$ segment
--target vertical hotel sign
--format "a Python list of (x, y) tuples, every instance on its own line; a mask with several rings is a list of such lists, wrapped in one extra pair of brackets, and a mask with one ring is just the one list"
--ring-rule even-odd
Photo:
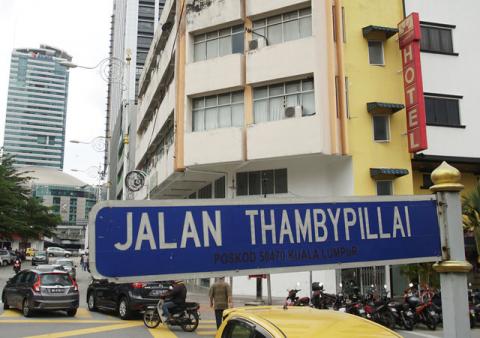
[(412, 13), (398, 24), (399, 34), (399, 44), (402, 55), (403, 73), (407, 121), (407, 127), (409, 152), (412, 153), (427, 149), (426, 121), (425, 104), (424, 98), (420, 56), (420, 43), (421, 33), (418, 13)]

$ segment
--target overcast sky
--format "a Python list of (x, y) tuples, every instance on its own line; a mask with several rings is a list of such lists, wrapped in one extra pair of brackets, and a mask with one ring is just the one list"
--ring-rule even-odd
[[(47, 44), (64, 50), (73, 57), (73, 62), (79, 65), (94, 66), (108, 56), (111, 17), (113, 6), (113, 0), (0, 0), (0, 147), (3, 142), (11, 51), (15, 48), (38, 48), (42, 44)], [(73, 144), (68, 140), (90, 141), (100, 135), (104, 135), (106, 110), (107, 85), (100, 75), (98, 70), (90, 70), (78, 68), (70, 70), (66, 132), (66, 141), (64, 171), (90, 184), (97, 183), (97, 179), (91, 177), (92, 166), (99, 166), (103, 159), (103, 153), (96, 152), (91, 145)], [(72, 172), (71, 168), (90, 172)]]

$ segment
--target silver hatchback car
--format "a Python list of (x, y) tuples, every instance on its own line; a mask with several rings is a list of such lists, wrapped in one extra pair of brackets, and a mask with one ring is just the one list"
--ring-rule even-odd
[(48, 257), (65, 257), (67, 258), (71, 256), (72, 254), (72, 252), (71, 252), (59, 247), (49, 247), (46, 249)]

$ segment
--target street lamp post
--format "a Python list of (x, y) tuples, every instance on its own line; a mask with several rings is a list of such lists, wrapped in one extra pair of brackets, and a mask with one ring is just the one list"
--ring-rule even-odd
[[(129, 114), (130, 106), (129, 77), (125, 81), (124, 77), (126, 73), (128, 77), (130, 73), (130, 66), (131, 56), (130, 51), (128, 48), (125, 60), (112, 56), (101, 60), (95, 66), (83, 66), (75, 64), (74, 63), (65, 61), (60, 63), (64, 66), (70, 68), (99, 69), (100, 76), (107, 82), (120, 84), (122, 92), (126, 91), (127, 98), (122, 103), (122, 109), (126, 109), (124, 116), (125, 121), (121, 124), (126, 127), (125, 134), (122, 138), (127, 141), (124, 141), (125, 145), (128, 145), (128, 131), (130, 112)], [(97, 139), (97, 143), (91, 144), (96, 151), (105, 151), (105, 160), (103, 173), (103, 177), (107, 169), (107, 164), (108, 162), (106, 150), (107, 146), (107, 142), (105, 140), (101, 146)], [(125, 151), (123, 162), (126, 171), (128, 171), (128, 160), (129, 152), (127, 147)], [(71, 143), (84, 143), (72, 139)], [(123, 191), (126, 192), (127, 190), (124, 182), (123, 187), (124, 187)], [(104, 140), (111, 138), (108, 136), (104, 136)], [(106, 133), (108, 133), (108, 125)], [(102, 150), (97, 150), (96, 147)]]
[(106, 150), (108, 140), (112, 137), (109, 136), (98, 136), (89, 141), (74, 140), (70, 140), (69, 142), (75, 144), (90, 144), (94, 150), (98, 152), (102, 152)]

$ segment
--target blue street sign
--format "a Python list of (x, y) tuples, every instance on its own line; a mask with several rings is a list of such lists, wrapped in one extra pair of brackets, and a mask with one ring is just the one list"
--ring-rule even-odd
[(441, 255), (439, 227), (435, 195), (422, 196), (396, 196), (335, 198), (335, 201), (318, 199), (177, 200), (137, 201), (106, 201), (95, 206), (90, 215), (89, 236), (90, 261), (92, 272), (96, 277), (112, 278), (121, 281), (207, 277), (221, 275), (243, 275), (261, 273), (356, 267), (372, 265), (409, 263), (439, 260)]

